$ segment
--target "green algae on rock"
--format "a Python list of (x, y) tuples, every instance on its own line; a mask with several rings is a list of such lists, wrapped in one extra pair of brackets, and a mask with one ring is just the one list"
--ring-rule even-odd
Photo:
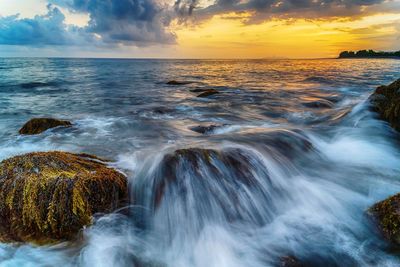
[(42, 244), (74, 239), (82, 228), (92, 223), (92, 216), (96, 213), (110, 213), (127, 202), (127, 180), (125, 176), (117, 171), (109, 168), (96, 158), (83, 154), (79, 155), (65, 152), (37, 152), (14, 157), (0, 162), (0, 240), (4, 242), (30, 242)]
[(400, 131), (400, 78), (398, 80), (387, 86), (382, 86), (378, 87), (374, 93), (370, 98), (371, 103), (374, 111), (378, 113), (382, 119), (388, 122), (392, 127), (398, 131)]
[(400, 193), (389, 198), (374, 205), (368, 209), (367, 213), (373, 220), (377, 225), (384, 238), (391, 242), (395, 244), (400, 245)]
[(51, 118), (34, 118), (25, 123), (24, 126), (19, 130), (19, 134), (28, 135), (32, 135), (39, 134), (49, 129), (61, 126), (68, 127), (72, 125), (72, 123), (68, 121), (55, 119)]

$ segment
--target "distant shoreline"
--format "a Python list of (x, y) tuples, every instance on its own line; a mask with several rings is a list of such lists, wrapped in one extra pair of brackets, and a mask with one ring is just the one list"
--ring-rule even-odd
[(353, 58), (372, 58), (391, 59), (400, 59), (400, 51), (391, 52), (377, 51), (379, 52), (372, 50), (360, 50), (355, 52), (353, 51), (344, 51), (340, 53), (338, 58), (340, 59), (344, 59), (348, 58), (352, 59)]

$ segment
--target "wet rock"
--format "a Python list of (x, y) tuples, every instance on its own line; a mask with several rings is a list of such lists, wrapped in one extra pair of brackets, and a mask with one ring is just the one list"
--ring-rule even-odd
[(376, 224), (379, 230), (385, 239), (395, 244), (400, 245), (400, 193), (389, 198), (374, 205), (368, 209), (367, 214)]
[(266, 145), (268, 151), (270, 151), (271, 155), (275, 155), (277, 152), (283, 156), (293, 161), (295, 158), (304, 157), (305, 153), (309, 152), (315, 149), (314, 145), (307, 135), (301, 130), (292, 130), (276, 129), (264, 134), (253, 135), (249, 135), (248, 137), (259, 142), (260, 146)]
[(208, 126), (199, 126), (191, 127), (190, 130), (191, 130), (198, 133), (203, 134), (208, 134), (213, 133), (214, 130), (222, 126), (214, 125), (210, 125)]
[(72, 125), (72, 123), (68, 121), (55, 119), (51, 118), (35, 118), (30, 120), (25, 124), (23, 126), (19, 131), (20, 134), (27, 135), (32, 135), (39, 134), (49, 129), (61, 126), (66, 127), (68, 127)]
[(167, 84), (168, 85), (184, 85), (189, 84), (192, 82), (182, 81), (170, 80), (172, 81), (168, 81)]
[[(237, 202), (236, 195), (238, 189), (244, 187), (251, 187), (257, 190), (259, 183), (256, 177), (254, 176), (255, 166), (262, 168), (262, 163), (255, 158), (250, 159), (251, 156), (244, 151), (239, 149), (235, 149), (220, 151), (211, 149), (191, 148), (186, 149), (179, 149), (172, 153), (165, 156), (160, 164), (160, 175), (154, 184), (154, 206), (158, 207), (161, 203), (167, 191), (173, 191), (180, 192), (179, 198), (185, 198), (187, 193), (191, 191), (190, 184), (196, 184), (198, 192), (201, 192), (201, 187), (204, 190), (218, 190), (209, 187), (208, 183), (215, 183), (230, 184), (225, 188), (230, 192), (224, 192), (233, 199), (227, 200), (219, 200), (220, 202), (229, 201), (230, 205), (235, 202), (238, 205), (237, 210), (230, 207), (224, 210), (228, 218), (238, 217), (239, 207), (241, 203)], [(217, 194), (212, 196), (218, 199), (221, 196)], [(268, 177), (267, 170), (263, 170), (266, 177)], [(192, 182), (186, 180), (189, 174)], [(227, 172), (229, 172), (229, 178)]]
[(398, 80), (387, 86), (381, 86), (377, 88), (370, 98), (370, 101), (372, 105), (372, 109), (377, 112), (380, 116), (380, 118), (388, 122), (392, 127), (398, 131), (400, 131), (400, 78)]
[(155, 108), (151, 111), (155, 114), (162, 115), (168, 114), (174, 112), (174, 111), (175, 110), (164, 107), (157, 107)]
[(219, 94), (219, 92), (217, 90), (213, 89), (208, 89), (206, 90), (197, 96), (198, 97), (204, 98), (212, 95)]
[(91, 224), (94, 213), (109, 213), (125, 204), (127, 200), (127, 180), (125, 176), (115, 170), (109, 168), (96, 157), (85, 154), (75, 154), (63, 152), (38, 152), (23, 155), (4, 160), (0, 164), (0, 241), (5, 242), (32, 242), (38, 244), (44, 244), (74, 239), (83, 227)]
[(189, 90), (191, 91), (189, 92), (199, 93), (204, 92), (210, 89), (206, 89), (198, 88), (196, 89)]
[(280, 267), (304, 267), (304, 266), (296, 257), (292, 256), (285, 256), (280, 259)]
[(331, 101), (322, 99), (320, 100), (307, 102), (302, 104), (305, 105), (303, 106), (310, 108), (333, 108), (334, 106), (334, 105)]

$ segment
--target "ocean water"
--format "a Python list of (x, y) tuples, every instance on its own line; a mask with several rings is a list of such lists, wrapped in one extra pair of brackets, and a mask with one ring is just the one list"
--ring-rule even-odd
[[(364, 211), (373, 204), (400, 191), (400, 136), (369, 110), (367, 98), (378, 85), (389, 83), (399, 78), (400, 61), (387, 59), (319, 60), (128, 60), (106, 59), (11, 59), (0, 59), (0, 160), (26, 152), (57, 150), (91, 153), (114, 161), (111, 165), (128, 175), (131, 192), (131, 204), (122, 212), (96, 217), (96, 224), (83, 230), (84, 240), (79, 245), (67, 243), (44, 247), (0, 244), (0, 266), (76, 266), (205, 267), (279, 266), (279, 259), (290, 254), (310, 266), (400, 266), (400, 256), (382, 241)], [(71, 120), (75, 126), (68, 128), (57, 128), (36, 136), (18, 136), (18, 129), (30, 118), (47, 116)], [(230, 165), (216, 156), (207, 161), (195, 154), (196, 163), (184, 158), (172, 167), (165, 157), (178, 149), (209, 149), (237, 159), (240, 163)], [(167, 168), (174, 168), (176, 181), (165, 186), (162, 197), (157, 196), (157, 187), (165, 180)], [(198, 98), (195, 89), (217, 89), (220, 93), (207, 98)], [(205, 134), (194, 132), (193, 126), (216, 126)], [(180, 86), (166, 85), (169, 80), (191, 82)]]

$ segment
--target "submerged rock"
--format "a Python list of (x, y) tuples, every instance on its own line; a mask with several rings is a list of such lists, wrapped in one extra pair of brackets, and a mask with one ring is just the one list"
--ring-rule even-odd
[(195, 88), (197, 89), (193, 89), (189, 91), (191, 92), (198, 93), (204, 92), (210, 89)]
[(207, 97), (215, 94), (219, 94), (219, 92), (217, 90), (213, 89), (208, 89), (206, 90), (197, 96), (198, 97), (204, 97), (202, 98)]
[(19, 131), (20, 134), (27, 135), (32, 135), (39, 134), (49, 129), (61, 126), (66, 127), (68, 127), (72, 125), (72, 123), (68, 121), (55, 119), (51, 118), (35, 118), (30, 120), (25, 124), (23, 126)]
[(307, 102), (303, 103), (304, 106), (310, 108), (333, 108), (334, 104), (331, 101), (322, 99), (320, 100)]
[(191, 130), (198, 133), (203, 134), (208, 134), (213, 133), (214, 130), (220, 127), (222, 127), (217, 125), (202, 126), (198, 125), (200, 126), (191, 127), (190, 130)]
[(296, 257), (292, 256), (285, 256), (280, 259), (280, 267), (304, 267), (304, 266)]
[(168, 81), (167, 84), (170, 85), (184, 85), (189, 84), (192, 82), (182, 81), (170, 80), (172, 81)]
[(376, 224), (379, 230), (382, 234), (384, 238), (391, 242), (395, 244), (400, 245), (400, 193), (389, 198), (374, 205), (368, 209), (367, 213), (372, 219)]
[(398, 131), (400, 131), (400, 78), (398, 80), (387, 86), (381, 86), (377, 88), (375, 92), (371, 95), (370, 100), (373, 110), (377, 112), (383, 120), (387, 121), (392, 127)]
[(42, 244), (73, 239), (83, 227), (92, 224), (92, 216), (96, 213), (107, 213), (115, 210), (127, 201), (127, 180), (125, 176), (115, 170), (109, 168), (96, 157), (85, 154), (75, 154), (63, 152), (37, 152), (14, 157), (0, 162), (0, 240), (4, 242), (31, 242)]

